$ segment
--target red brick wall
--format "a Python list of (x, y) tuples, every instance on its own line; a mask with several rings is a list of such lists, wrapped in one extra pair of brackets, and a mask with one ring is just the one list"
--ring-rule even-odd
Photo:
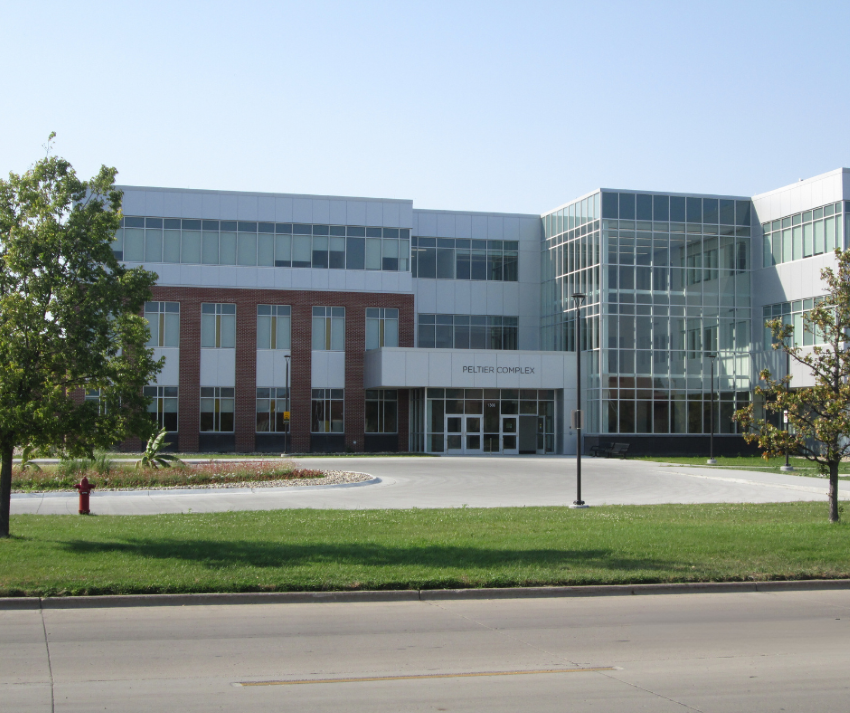
[[(201, 287), (154, 286), (152, 300), (180, 302), (181, 334), (179, 380), (179, 445), (182, 452), (197, 451), (199, 438), (200, 340), (201, 303), (236, 303), (236, 374), (235, 439), (237, 452), (254, 451), (256, 392), (256, 308), (257, 304), (290, 305), (292, 309), (291, 324), (292, 345), (291, 372), (291, 451), (305, 452), (310, 450), (311, 352), (312, 306), (340, 306), (346, 309), (345, 338), (346, 363), (345, 384), (345, 437), (347, 446), (357, 451), (363, 451), (364, 435), (364, 407), (363, 368), (365, 344), (365, 308), (370, 307), (399, 308), (399, 347), (414, 347), (414, 297), (409, 294), (394, 294)], [(399, 448), (407, 451), (407, 395), (404, 391), (399, 400)]]

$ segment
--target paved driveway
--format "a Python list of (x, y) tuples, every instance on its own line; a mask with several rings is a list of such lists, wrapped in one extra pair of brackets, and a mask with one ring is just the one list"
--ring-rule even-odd
[[(309, 458), (299, 462), (306, 467), (367, 472), (380, 478), (380, 482), (355, 486), (305, 487), (272, 489), (94, 492), (91, 511), (102, 514), (141, 514), (301, 508), (338, 508), (342, 509), (531, 506), (570, 504), (576, 497), (576, 462), (575, 457), (542, 456), (514, 457), (364, 458)], [(724, 469), (671, 466), (650, 462), (584, 458), (583, 464), (583, 496), (588, 505), (672, 503), (826, 501), (827, 481), (790, 475)], [(13, 495), (12, 513), (64, 514), (77, 512), (77, 494)], [(850, 498), (850, 485), (842, 481), (844, 499)]]

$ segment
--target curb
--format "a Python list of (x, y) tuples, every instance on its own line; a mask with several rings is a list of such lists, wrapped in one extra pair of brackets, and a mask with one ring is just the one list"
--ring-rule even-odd
[(571, 586), (425, 590), (384, 590), (364, 591), (165, 594), (82, 596), (58, 597), (18, 597), (0, 598), (0, 611), (20, 610), (179, 606), (196, 606), (303, 603), (359, 603), (545, 598), (679, 594), (806, 591), (835, 590), (850, 590), (850, 579), (747, 582), (726, 582)]

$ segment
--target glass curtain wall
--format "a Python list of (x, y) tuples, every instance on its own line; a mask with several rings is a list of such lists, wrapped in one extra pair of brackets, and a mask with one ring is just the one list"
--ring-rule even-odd
[[(541, 274), (543, 282), (541, 312), (542, 316), (541, 345), (544, 350), (559, 351), (576, 351), (576, 337), (580, 340), (582, 353), (582, 370), (586, 391), (584, 395), (589, 422), (598, 422), (599, 402), (600, 324), (602, 289), (601, 194), (597, 192), (574, 202), (543, 217), (544, 239)], [(577, 331), (575, 303), (572, 296), (578, 292), (586, 295), (581, 311), (581, 321)]]
[[(732, 412), (749, 401), (751, 376), (750, 343), (750, 237), (752, 209), (749, 200), (609, 192), (604, 191), (545, 217), (546, 243), (544, 265), (547, 282), (544, 333), (550, 338), (546, 348), (574, 350), (574, 307), (570, 304), (573, 291), (588, 293), (580, 331), (588, 415), (587, 433), (660, 434), (709, 433), (711, 354), (715, 354), (715, 392), (719, 407), (715, 411), (715, 433), (735, 433)], [(596, 258), (594, 245), (599, 244), (599, 264), (581, 262), (582, 251), (570, 245), (583, 237), (572, 223), (579, 203), (588, 204), (600, 202), (600, 213), (591, 212), (587, 225), (600, 224), (599, 230), (589, 230), (587, 255)], [(599, 270), (598, 280), (582, 279), (579, 274)]]

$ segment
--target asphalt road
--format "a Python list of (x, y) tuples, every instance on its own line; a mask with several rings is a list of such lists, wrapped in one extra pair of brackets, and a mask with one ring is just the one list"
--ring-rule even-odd
[(551, 599), (334, 604), (292, 604), (13, 611), (0, 611), (0, 709), (18, 713), (117, 711), (128, 712), (291, 711), (330, 712), (465, 711), (511, 712), (560, 711), (701, 711), (705, 712), (846, 711), (850, 708), (850, 590), (768, 593), (656, 595)]
[[(309, 468), (363, 471), (380, 477), (380, 483), (355, 487), (300, 487), (276, 489), (143, 491), (112, 493), (95, 490), (90, 503), (94, 514), (141, 514), (299, 508), (336, 508), (340, 509), (527, 506), (570, 504), (576, 497), (576, 461), (574, 457), (517, 457), (367, 458), (308, 458), (300, 463)], [(827, 481), (791, 475), (726, 469), (675, 466), (643, 461), (583, 458), (583, 498), (591, 505), (676, 503), (826, 501)], [(14, 496), (12, 500), (12, 513), (64, 514), (77, 512), (76, 493)], [(850, 487), (842, 480), (840, 490), (841, 498), (850, 498)]]

